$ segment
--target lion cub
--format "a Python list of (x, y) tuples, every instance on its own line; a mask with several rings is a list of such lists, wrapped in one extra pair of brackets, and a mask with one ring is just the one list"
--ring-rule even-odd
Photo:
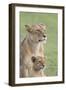
[(47, 76), (44, 74), (44, 70), (43, 70), (45, 66), (45, 58), (40, 56), (35, 56), (37, 57), (33, 56), (32, 57), (31, 59), (33, 63), (32, 70), (32, 76), (34, 77)]

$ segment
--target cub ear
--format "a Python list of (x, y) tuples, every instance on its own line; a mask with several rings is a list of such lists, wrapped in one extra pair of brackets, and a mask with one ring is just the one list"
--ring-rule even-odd
[(36, 61), (36, 57), (34, 56), (32, 56), (31, 60), (33, 61), (31, 62), (35, 62)]
[(25, 25), (26, 30), (29, 32), (31, 31), (31, 26), (29, 25)]

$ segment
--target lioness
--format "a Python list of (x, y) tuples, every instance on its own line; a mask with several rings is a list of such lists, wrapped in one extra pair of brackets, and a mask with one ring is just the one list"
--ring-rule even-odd
[(37, 24), (33, 25), (25, 25), (26, 29), (28, 32), (25, 38), (22, 42), (20, 46), (20, 77), (29, 77), (32, 70), (31, 71), (32, 67), (31, 69), (33, 62), (32, 64), (31, 57), (34, 56), (40, 56), (44, 57), (44, 53), (43, 42), (45, 43), (47, 39), (46, 30), (46, 25), (42, 24)]
[(44, 74), (44, 70), (43, 70), (45, 66), (45, 57), (37, 56), (36, 57), (34, 56), (33, 55), (31, 59), (33, 63), (32, 68), (31, 77), (34, 76), (32, 77), (37, 77), (40, 76), (38, 77), (43, 76), (47, 76)]

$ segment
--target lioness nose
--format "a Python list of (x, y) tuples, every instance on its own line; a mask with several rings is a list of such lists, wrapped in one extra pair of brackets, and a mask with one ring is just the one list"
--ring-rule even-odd
[(44, 39), (46, 36), (47, 35), (43, 35)]

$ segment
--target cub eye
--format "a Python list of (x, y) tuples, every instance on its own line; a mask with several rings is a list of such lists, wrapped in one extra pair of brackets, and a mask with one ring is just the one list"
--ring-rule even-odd
[(38, 62), (41, 63), (41, 61)]

